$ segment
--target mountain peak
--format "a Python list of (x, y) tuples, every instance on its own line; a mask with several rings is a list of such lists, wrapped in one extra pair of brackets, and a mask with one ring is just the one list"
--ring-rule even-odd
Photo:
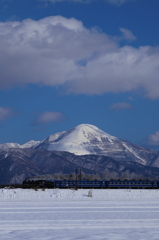
[(74, 128), (73, 129), (73, 130), (82, 131), (86, 133), (88, 133), (88, 132), (90, 133), (93, 132), (91, 133), (100, 132), (103, 133), (101, 132), (105, 133), (104, 132), (95, 126), (94, 125), (86, 124), (81, 124), (79, 125)]
[(115, 139), (116, 138), (106, 133), (100, 129), (93, 125), (87, 124), (81, 124), (73, 128), (67, 132), (66, 131), (66, 135), (69, 135), (69, 139), (73, 140), (73, 138), (75, 138), (74, 141), (76, 142), (80, 142), (82, 143), (91, 142), (89, 141), (93, 139), (91, 138), (95, 138), (101, 141), (101, 137), (105, 137), (109, 139), (111, 143), (112, 138), (113, 139)]
[(54, 135), (51, 135), (51, 140), (53, 140), (54, 141), (49, 141), (50, 137), (36, 148), (44, 148), (50, 151), (54, 150), (59, 151), (67, 151), (73, 153), (77, 155), (93, 154), (97, 154), (95, 148), (98, 149), (96, 148), (102, 149), (102, 146), (98, 146), (96, 145), (101, 145), (102, 141), (107, 142), (111, 145), (116, 138), (106, 133), (95, 126), (94, 125), (86, 124), (81, 124), (65, 132), (62, 132), (59, 137), (55, 138), (54, 139)]

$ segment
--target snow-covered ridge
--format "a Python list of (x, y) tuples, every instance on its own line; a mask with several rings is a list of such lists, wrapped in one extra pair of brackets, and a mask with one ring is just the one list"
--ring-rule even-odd
[(28, 142), (22, 145), (21, 145), (17, 143), (8, 143), (0, 144), (0, 149), (4, 149), (3, 150), (5, 149), (14, 148), (32, 148), (33, 147), (34, 148), (42, 142), (38, 141), (36, 141), (32, 140)]
[(33, 147), (34, 148), (40, 144), (42, 142), (40, 141), (36, 141), (32, 140), (20, 146), (22, 148), (29, 148)]
[(13, 148), (20, 148), (21, 147), (20, 144), (16, 143), (3, 143), (5, 144), (0, 144), (0, 149), (4, 149)]

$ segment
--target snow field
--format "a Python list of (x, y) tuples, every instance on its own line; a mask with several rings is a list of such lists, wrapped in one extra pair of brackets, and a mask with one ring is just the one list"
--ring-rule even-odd
[(58, 189), (48, 189), (44, 191), (40, 190), (6, 189), (0, 189), (0, 239), (5, 240), (11, 239), (14, 240), (57, 240), (109, 240), (159, 240), (159, 190), (105, 190), (92, 190), (92, 197), (88, 197), (88, 189), (75, 191), (76, 190)]
[(59, 199), (60, 200), (84, 200), (88, 201), (101, 200), (106, 200), (113, 199), (117, 200), (121, 199), (123, 200), (128, 199), (132, 200), (133, 199), (141, 199), (143, 200), (148, 199), (159, 200), (159, 190), (134, 189), (94, 189), (90, 190), (92, 193), (92, 198), (88, 197), (88, 195), (89, 189), (80, 189), (76, 190), (68, 189), (45, 189), (44, 191), (40, 189), (36, 191), (33, 189), (8, 189), (4, 188), (6, 189), (0, 189), (0, 201), (7, 200), (38, 200), (38, 201)]

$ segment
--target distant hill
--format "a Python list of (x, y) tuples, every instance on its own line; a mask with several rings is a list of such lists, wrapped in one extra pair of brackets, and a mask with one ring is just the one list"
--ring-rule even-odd
[(135, 162), (123, 161), (116, 161), (111, 158), (105, 156), (91, 155), (85, 155), (79, 156), (68, 152), (50, 151), (42, 149), (30, 149), (32, 148), (22, 149), (18, 148), (16, 149), (10, 149), (0, 150), (0, 184), (9, 184), (22, 183), (23, 180), (28, 177), (58, 173), (75, 173), (76, 168), (81, 169), (83, 173), (90, 174), (100, 174), (104, 178), (130, 178), (158, 178), (159, 174), (159, 168), (149, 167)]

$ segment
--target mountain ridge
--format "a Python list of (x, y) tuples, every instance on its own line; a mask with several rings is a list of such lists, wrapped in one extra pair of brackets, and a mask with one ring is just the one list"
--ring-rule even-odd
[(0, 150), (0, 184), (21, 184), (24, 179), (29, 177), (45, 175), (62, 174), (75, 174), (75, 170), (80, 168), (84, 174), (100, 174), (102, 178), (110, 179), (112, 178), (116, 179), (123, 178), (135, 178), (139, 179), (140, 178), (148, 179), (149, 178), (158, 179), (159, 173), (159, 168), (155, 167), (145, 166), (136, 162), (122, 161), (116, 161), (110, 157), (94, 155), (84, 155), (80, 156), (68, 152), (50, 151), (42, 149), (25, 148), (25, 149), (18, 148), (14, 149), (10, 149)]

